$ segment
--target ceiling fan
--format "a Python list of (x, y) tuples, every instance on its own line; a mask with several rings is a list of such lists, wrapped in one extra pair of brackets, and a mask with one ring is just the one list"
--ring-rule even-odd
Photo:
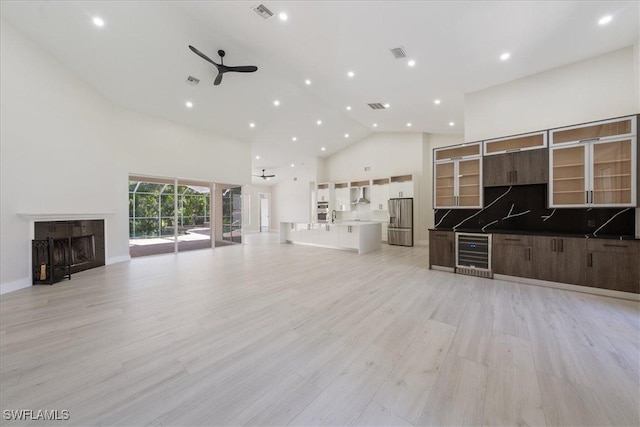
[(259, 177), (263, 179), (269, 179), (275, 177), (275, 175), (265, 175), (265, 169), (262, 169), (262, 175), (253, 175), (251, 176)]
[(214, 85), (219, 85), (222, 80), (223, 74), (227, 72), (241, 72), (245, 73), (254, 72), (258, 69), (256, 66), (227, 66), (223, 64), (223, 59), (225, 55), (225, 50), (218, 50), (218, 54), (221, 59), (221, 63), (219, 64), (210, 59), (210, 58), (191, 45), (188, 47), (196, 54), (205, 60), (215, 65), (218, 71), (218, 74), (214, 82)]

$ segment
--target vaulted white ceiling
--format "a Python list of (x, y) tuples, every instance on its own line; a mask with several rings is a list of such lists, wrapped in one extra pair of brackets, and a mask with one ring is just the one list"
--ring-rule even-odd
[[(2, 16), (115, 104), (252, 143), (254, 173), (317, 157), (325, 157), (374, 132), (464, 133), (464, 94), (628, 46), (638, 41), (640, 14), (638, 1), (263, 1), (275, 15), (267, 21), (251, 10), (259, 1), (83, 1), (2, 1)], [(259, 70), (253, 74), (226, 73), (220, 86), (214, 86), (215, 68), (188, 50), (191, 44), (218, 62), (217, 50), (226, 50), (226, 65), (257, 65)], [(403, 46), (408, 58), (396, 60), (389, 49)], [(367, 103), (390, 103), (389, 109), (372, 110)], [(607, 26), (598, 25), (598, 20), (608, 14), (614, 19)], [(106, 22), (103, 28), (94, 27), (92, 20), (97, 15)], [(201, 79), (197, 87), (185, 83), (188, 75)], [(510, 60), (500, 61), (501, 53), (511, 52)], [(284, 22), (277, 16), (283, 11), (289, 18)], [(414, 59), (417, 65), (408, 67), (408, 59)], [(191, 109), (185, 107), (186, 100), (194, 103)]]

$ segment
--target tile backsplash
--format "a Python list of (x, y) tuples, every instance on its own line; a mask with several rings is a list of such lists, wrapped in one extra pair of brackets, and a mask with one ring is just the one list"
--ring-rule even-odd
[(547, 185), (535, 185), (495, 187), (484, 188), (485, 209), (436, 209), (435, 214), (435, 228), (491, 232), (501, 230), (541, 232), (552, 232), (572, 234), (583, 234), (589, 236), (635, 236), (636, 208), (589, 208), (551, 209), (547, 208)]

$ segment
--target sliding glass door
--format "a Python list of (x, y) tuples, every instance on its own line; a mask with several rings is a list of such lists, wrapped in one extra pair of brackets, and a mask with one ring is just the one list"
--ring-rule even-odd
[(178, 231), (177, 235), (178, 247), (178, 251), (183, 251), (208, 248), (212, 248), (211, 231), (211, 185), (194, 181), (189, 181), (179, 180), (177, 190), (178, 190), (177, 217)]
[(212, 248), (211, 227), (211, 184), (206, 182), (137, 176), (130, 176), (129, 187), (129, 221), (130, 255), (134, 257), (208, 248)]

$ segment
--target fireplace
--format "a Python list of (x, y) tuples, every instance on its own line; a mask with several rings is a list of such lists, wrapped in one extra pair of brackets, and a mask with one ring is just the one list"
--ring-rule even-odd
[(69, 221), (43, 221), (34, 223), (34, 239), (32, 243), (32, 275), (34, 284), (45, 283), (50, 284), (65, 278), (70, 278), (70, 274), (105, 265), (105, 249), (104, 220), (71, 220)]

